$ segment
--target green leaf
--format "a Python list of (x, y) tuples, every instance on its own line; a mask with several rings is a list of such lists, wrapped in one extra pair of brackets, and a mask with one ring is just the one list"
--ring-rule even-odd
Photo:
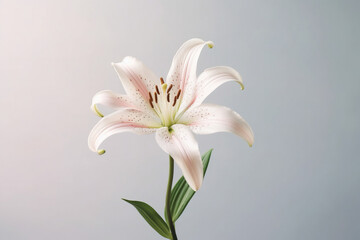
[(123, 200), (133, 205), (143, 217), (155, 231), (156, 231), (162, 236), (166, 238), (171, 239), (171, 233), (166, 223), (158, 213), (149, 205), (143, 202), (124, 199)]
[[(195, 191), (191, 189), (184, 178), (185, 177), (181, 177), (172, 189), (170, 203), (170, 209), (172, 216), (173, 222), (175, 222), (180, 216), (183, 212), (195, 193)], [(213, 148), (208, 151), (202, 157), (203, 167), (203, 169), (204, 177), (206, 172), (210, 159)], [(168, 217), (165, 210), (165, 218), (168, 219)]]

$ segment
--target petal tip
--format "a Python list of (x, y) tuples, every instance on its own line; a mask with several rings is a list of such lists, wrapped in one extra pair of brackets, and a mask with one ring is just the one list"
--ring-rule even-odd
[(251, 140), (247, 141), (248, 145), (250, 146), (248, 147), (253, 147), (254, 141), (254, 137), (252, 132)]
[(103, 155), (106, 151), (103, 149), (99, 150), (96, 152), (100, 155)]
[[(195, 192), (199, 190), (202, 185), (204, 176), (201, 170), (201, 177), (196, 180), (198, 181), (191, 181), (190, 183), (187, 181), (189, 185)], [(191, 186), (190, 184), (191, 182)]]
[(214, 43), (212, 41), (209, 41), (208, 40), (207, 45), (211, 50), (214, 46)]
[(243, 89), (245, 88), (243, 83), (242, 78), (238, 72), (236, 72), (237, 81), (240, 85), (241, 86), (241, 90), (245, 90)]
[(91, 108), (98, 116), (102, 118), (103, 117), (105, 116), (98, 110), (98, 109), (96, 105), (97, 104), (95, 104), (91, 106)]
[(192, 190), (196, 191), (195, 192), (199, 190), (202, 184), (201, 183), (199, 184), (191, 184), (191, 185), (188, 183)]

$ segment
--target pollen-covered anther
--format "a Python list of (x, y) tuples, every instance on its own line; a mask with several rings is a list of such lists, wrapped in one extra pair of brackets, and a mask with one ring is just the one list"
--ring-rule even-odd
[(158, 86), (156, 84), (155, 89), (156, 89), (156, 93), (160, 95), (160, 92)]
[(176, 96), (177, 100), (179, 98), (181, 93), (181, 89), (179, 89), (177, 94)]
[(149, 99), (149, 104), (150, 104), (153, 109), (154, 107), (152, 101), (152, 99)]
[(162, 77), (160, 77), (161, 86), (163, 83), (164, 85), (164, 81)]
[(153, 99), (153, 98), (150, 92), (149, 93), (149, 99), (152, 103)]
[(175, 106), (177, 100), (177, 96), (174, 96), (174, 100), (172, 106)]
[(155, 92), (154, 91), (155, 103), (158, 103), (157, 93)]
[(167, 89), (167, 93), (169, 93), (173, 86), (173, 84), (170, 84), (169, 88)]
[(170, 102), (170, 94), (168, 92), (167, 97), (167, 101)]

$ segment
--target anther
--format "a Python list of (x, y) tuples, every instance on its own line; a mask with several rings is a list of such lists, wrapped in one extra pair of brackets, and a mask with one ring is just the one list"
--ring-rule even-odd
[(151, 99), (149, 99), (149, 102), (152, 108), (154, 108), (153, 104)]
[(155, 86), (157, 94), (159, 94), (160, 96), (160, 92), (158, 86), (157, 85)]
[(167, 93), (169, 93), (173, 86), (171, 83), (167, 91)]
[(177, 99), (176, 95), (175, 97), (174, 95), (174, 101), (172, 105), (173, 106), (175, 106)]
[(160, 77), (160, 80), (161, 84), (164, 84), (164, 81), (162, 77)]
[(176, 96), (177, 100), (179, 98), (181, 93), (181, 89), (180, 88)]
[(155, 102), (156, 104), (158, 101), (157, 94), (158, 93), (154, 92)]
[(167, 97), (167, 101), (170, 102), (170, 94), (168, 92)]
[(153, 100), (151, 93), (149, 91), (149, 94), (150, 102), (154, 101)]

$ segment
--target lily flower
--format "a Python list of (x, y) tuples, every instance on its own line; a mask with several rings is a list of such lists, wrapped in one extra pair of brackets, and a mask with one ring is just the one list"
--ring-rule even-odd
[[(99, 91), (92, 99), (92, 110), (102, 118), (93, 128), (88, 139), (89, 148), (93, 151), (103, 155), (104, 150), (99, 148), (102, 142), (111, 135), (123, 132), (130, 132), (141, 135), (155, 133), (155, 138), (160, 148), (172, 157), (180, 168), (186, 181), (195, 192), (200, 188), (203, 178), (203, 167), (198, 144), (193, 134), (209, 134), (219, 132), (231, 132), (245, 139), (250, 146), (254, 143), (253, 131), (247, 122), (238, 114), (230, 109), (223, 106), (202, 103), (206, 97), (218, 87), (224, 83), (234, 81), (244, 88), (242, 80), (238, 72), (229, 67), (219, 66), (206, 69), (197, 78), (196, 73), (197, 64), (200, 53), (204, 46), (213, 47), (213, 42), (198, 39), (190, 39), (182, 45), (175, 55), (166, 80), (157, 76), (141, 62), (133, 57), (125, 57), (121, 62), (113, 64), (125, 90), (125, 95), (115, 93), (109, 90)], [(97, 107), (98, 103), (113, 108), (117, 110), (104, 117)]]

